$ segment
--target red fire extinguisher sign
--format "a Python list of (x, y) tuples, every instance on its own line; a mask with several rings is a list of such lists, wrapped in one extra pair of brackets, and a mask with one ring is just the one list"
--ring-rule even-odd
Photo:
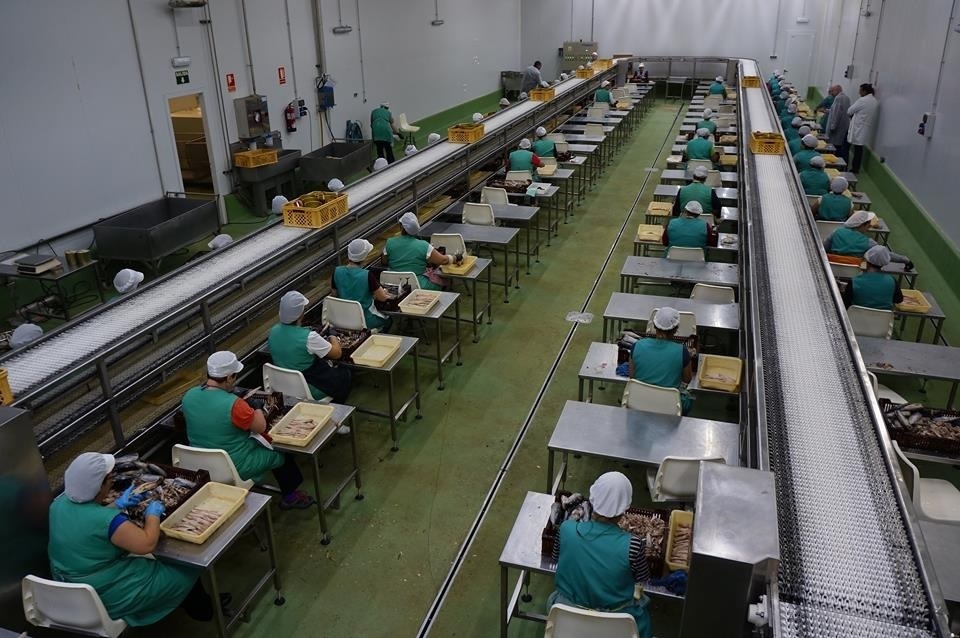
[(287, 81), (286, 76), (285, 67), (281, 66), (277, 70), (279, 83), (281, 85), (285, 85)]
[(226, 83), (228, 92), (235, 92), (237, 88), (236, 84), (235, 75), (232, 73), (228, 73), (226, 76)]

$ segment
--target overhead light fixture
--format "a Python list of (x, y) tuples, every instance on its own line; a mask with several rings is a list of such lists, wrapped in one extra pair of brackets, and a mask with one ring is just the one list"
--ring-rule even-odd
[(444, 24), (446, 22), (443, 20), (438, 18), (433, 20), (429, 23), (433, 26), (440, 26)]
[(333, 34), (344, 34), (352, 32), (352, 26), (346, 25), (340, 25), (332, 28)]

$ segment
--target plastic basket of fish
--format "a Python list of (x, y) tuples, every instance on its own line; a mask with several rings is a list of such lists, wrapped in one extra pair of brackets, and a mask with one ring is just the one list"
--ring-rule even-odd
[(745, 88), (759, 88), (761, 84), (760, 77), (756, 76), (743, 76), (741, 79), (741, 86)]
[(592, 78), (595, 72), (593, 68), (585, 68), (583, 69), (576, 69), (575, 74), (576, 78), (583, 79), (588, 79)]
[(8, 405), (13, 403), (14, 397), (9, 383), (8, 374), (5, 369), (0, 368), (0, 405)]
[(777, 133), (752, 131), (750, 141), (750, 149), (755, 154), (783, 155), (785, 147), (785, 139)]
[(440, 267), (441, 271), (446, 274), (460, 275), (464, 275), (472, 270), (477, 260), (477, 257), (472, 255), (465, 255), (462, 262), (459, 264), (445, 264)]
[(663, 227), (656, 224), (640, 224), (638, 227), (636, 240), (642, 242), (647, 242), (660, 243), (663, 235)]
[(348, 195), (321, 191), (314, 191), (301, 196), (295, 200), (282, 206), (283, 224), (287, 226), (318, 229), (322, 228), (347, 214), (348, 210)]
[(255, 150), (239, 152), (234, 154), (234, 163), (236, 167), (249, 168), (254, 168), (278, 163), (278, 150), (260, 149)]
[(741, 379), (742, 363), (739, 358), (719, 355), (704, 355), (700, 363), (698, 374), (699, 385), (703, 388), (719, 390), (734, 393), (739, 391)]
[(202, 487), (179, 508), (162, 522), (160, 528), (167, 536), (195, 544), (202, 544), (208, 540), (216, 530), (234, 514), (244, 503), (248, 490), (242, 488), (214, 482), (209, 482)]
[(960, 411), (926, 408), (919, 404), (894, 404), (886, 400), (879, 400), (890, 435), (904, 449), (934, 453), (955, 458), (960, 456)]
[(401, 312), (414, 315), (426, 315), (438, 303), (441, 293), (440, 291), (435, 291), (419, 289), (412, 292), (402, 301), (398, 305)]
[(448, 128), (448, 142), (469, 144), (478, 141), (483, 138), (485, 129), (483, 123), (461, 123)]
[[(293, 406), (288, 413), (270, 429), (269, 434), (274, 443), (283, 444), (300, 447), (308, 445), (330, 422), (335, 409), (331, 405), (301, 402)], [(336, 424), (331, 424), (326, 429), (330, 431)]]
[(683, 510), (674, 510), (670, 513), (669, 526), (669, 532), (665, 555), (665, 565), (669, 571), (685, 570), (689, 569), (692, 544), (694, 513)]
[(896, 305), (896, 309), (903, 312), (923, 314), (927, 313), (931, 310), (932, 306), (921, 291), (912, 289), (902, 289), (903, 301)]
[(158, 463), (149, 463), (141, 460), (137, 454), (117, 457), (113, 475), (113, 483), (103, 504), (109, 505), (130, 486), (134, 486), (134, 493), (145, 495), (138, 505), (128, 508), (124, 512), (131, 521), (139, 524), (143, 523), (145, 509), (150, 500), (159, 499), (164, 502), (167, 518), (204, 485), (210, 481), (209, 473), (205, 470), (193, 471)]
[(354, 363), (371, 367), (382, 368), (400, 347), (402, 343), (402, 337), (379, 334), (374, 334), (365, 340), (361, 346), (354, 351), (351, 357)]

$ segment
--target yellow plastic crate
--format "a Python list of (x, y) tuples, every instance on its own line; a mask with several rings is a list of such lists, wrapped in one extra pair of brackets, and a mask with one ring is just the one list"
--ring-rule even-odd
[(698, 379), (701, 388), (712, 389), (733, 393), (739, 392), (742, 370), (742, 362), (739, 358), (719, 355), (701, 355), (698, 371)]
[(655, 224), (640, 224), (638, 227), (637, 236), (637, 240), (643, 242), (649, 242), (660, 243), (663, 233), (663, 227)]
[[(689, 569), (690, 557), (692, 554), (692, 537), (694, 516), (693, 512), (689, 512), (684, 510), (673, 510), (670, 515), (669, 524), (668, 537), (665, 556), (665, 564), (669, 571), (685, 570)], [(691, 528), (690, 550), (688, 554), (688, 558), (686, 562), (674, 562), (670, 560), (675, 541), (676, 534), (680, 525), (685, 525)]]
[(594, 73), (594, 69), (590, 68), (583, 69), (577, 69), (575, 72), (577, 78), (584, 79), (588, 79), (593, 77)]
[[(238, 510), (244, 503), (248, 490), (234, 486), (213, 482), (209, 482), (204, 485), (192, 496), (173, 512), (161, 523), (160, 528), (163, 533), (169, 537), (196, 544), (202, 544), (208, 540), (212, 534)], [(216, 511), (218, 515), (216, 521), (200, 534), (190, 532), (173, 528), (196, 508)]]
[(825, 163), (830, 164), (832, 163), (835, 164), (839, 162), (839, 157), (834, 154), (822, 154), (821, 156), (824, 160)]
[[(275, 443), (301, 447), (308, 445), (329, 422), (334, 412), (334, 408), (327, 404), (321, 404), (301, 402), (293, 406), (289, 412), (270, 429), (269, 435)], [(302, 436), (297, 436), (295, 432), (289, 430), (290, 422), (299, 418), (313, 419), (315, 425), (311, 431)]]
[(477, 257), (472, 255), (466, 255), (463, 259), (462, 263), (458, 265), (454, 264), (445, 264), (440, 267), (441, 271), (446, 274), (459, 275), (464, 275), (472, 270), (477, 260)]
[(547, 164), (536, 169), (539, 176), (548, 177), (553, 176), (558, 168), (556, 164)]
[(903, 298), (903, 302), (896, 304), (896, 309), (902, 312), (924, 314), (930, 311), (932, 307), (921, 291), (912, 289), (902, 289)]
[(462, 143), (469, 144), (480, 140), (484, 135), (484, 125), (480, 123), (462, 123), (448, 128), (448, 141), (454, 143)]
[(314, 191), (301, 196), (296, 200), (282, 206), (283, 225), (301, 228), (322, 228), (347, 214), (348, 210), (348, 197), (346, 193), (341, 194), (321, 191)]
[(761, 85), (761, 79), (757, 76), (743, 76), (741, 79), (741, 86), (745, 88), (759, 88)]
[(274, 149), (257, 149), (255, 150), (239, 152), (234, 154), (234, 164), (236, 167), (249, 168), (254, 168), (274, 164), (278, 162), (278, 151)]
[(555, 95), (555, 89), (551, 87), (552, 88), (543, 88), (533, 89), (529, 92), (528, 96), (531, 101), (541, 101), (546, 102), (554, 99)]
[(783, 155), (785, 147), (785, 139), (780, 135), (776, 133), (751, 131), (750, 148), (754, 154)]
[(13, 403), (13, 395), (9, 383), (8, 374), (5, 369), (0, 368), (0, 405), (9, 405)]

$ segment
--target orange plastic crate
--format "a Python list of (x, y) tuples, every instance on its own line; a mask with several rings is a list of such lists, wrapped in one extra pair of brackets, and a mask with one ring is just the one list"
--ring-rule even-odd
[(590, 68), (586, 68), (584, 69), (577, 69), (575, 73), (577, 78), (586, 79), (592, 78), (594, 74), (594, 69)]
[(757, 76), (745, 76), (741, 78), (741, 86), (745, 88), (759, 88), (761, 84), (760, 78)]
[(785, 139), (780, 135), (776, 133), (767, 133), (754, 131), (751, 132), (750, 149), (755, 154), (783, 155), (785, 148)]
[(258, 149), (255, 150), (239, 152), (234, 154), (234, 163), (236, 167), (251, 168), (274, 164), (278, 162), (278, 150)]
[(283, 225), (301, 228), (322, 228), (348, 213), (348, 195), (328, 192), (316, 191), (303, 195), (295, 201), (286, 204), (282, 207)]
[(545, 102), (554, 99), (555, 95), (555, 88), (541, 88), (539, 89), (532, 89), (529, 93), (529, 99), (532, 101), (541, 101)]
[(480, 140), (484, 135), (484, 125), (477, 123), (464, 123), (448, 128), (448, 142), (457, 143), (464, 143), (469, 144)]

